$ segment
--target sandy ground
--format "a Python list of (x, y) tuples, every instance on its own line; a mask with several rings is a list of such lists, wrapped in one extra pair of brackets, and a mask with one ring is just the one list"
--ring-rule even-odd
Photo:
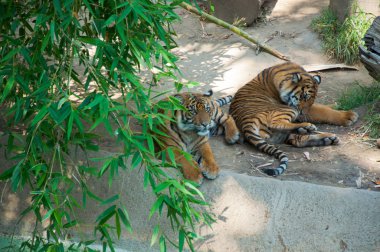
[[(176, 26), (179, 47), (173, 51), (180, 57), (179, 65), (183, 71), (184, 79), (197, 81), (201, 84), (195, 90), (202, 92), (213, 89), (216, 97), (232, 94), (263, 69), (283, 61), (263, 52), (257, 55), (255, 46), (230, 32), (211, 23), (205, 22), (181, 9), (180, 14), (183, 21)], [(284, 145), (280, 148), (289, 154), (290, 164), (285, 174), (275, 179), (301, 181), (343, 187), (357, 187), (373, 190), (373, 180), (380, 178), (380, 150), (376, 148), (373, 141), (365, 141), (358, 129), (363, 125), (363, 119), (367, 108), (356, 109), (360, 116), (359, 121), (351, 127), (341, 127), (328, 125), (317, 125), (320, 131), (334, 132), (340, 139), (340, 144), (336, 146), (301, 148), (300, 149)], [(301, 1), (279, 1), (272, 14), (265, 23), (262, 22), (244, 30), (261, 41), (267, 41), (267, 44), (288, 56), (291, 60), (303, 65), (324, 64), (336, 63), (324, 54), (318, 35), (310, 30), (310, 21), (319, 14), (322, 9), (328, 7), (328, 1)], [(277, 161), (270, 157), (257, 151), (247, 143), (228, 146), (224, 143), (222, 136), (211, 139), (212, 146), (217, 160), (222, 169), (254, 176), (267, 176), (261, 173), (260, 168), (276, 167)], [(335, 104), (336, 100), (345, 90), (356, 82), (365, 85), (372, 83), (372, 79), (362, 65), (357, 65), (359, 71), (331, 71), (318, 73), (322, 76), (322, 81), (317, 102), (325, 104)], [(305, 152), (309, 154), (311, 160), (306, 159)], [(162, 84), (163, 89), (168, 86)]]

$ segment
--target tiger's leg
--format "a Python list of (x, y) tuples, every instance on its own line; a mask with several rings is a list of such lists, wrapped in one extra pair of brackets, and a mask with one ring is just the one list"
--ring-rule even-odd
[[(192, 159), (190, 160), (186, 159), (181, 150), (186, 149), (186, 146), (179, 137), (177, 133), (172, 133), (171, 137), (161, 136), (159, 142), (155, 142), (155, 149), (158, 150), (163, 151), (169, 148), (171, 148), (173, 152), (175, 158), (175, 162), (180, 165), (181, 171), (185, 179), (191, 180), (200, 184), (202, 183), (203, 177), (200, 169), (198, 164)], [(167, 160), (172, 159), (166, 151), (166, 156)], [(164, 133), (166, 129), (170, 129), (170, 125), (162, 129)]]
[(228, 115), (227, 116), (227, 117), (223, 124), (223, 126), (225, 130), (225, 138), (227, 142), (227, 143), (231, 144), (236, 143), (239, 139), (240, 134), (238, 129), (232, 116)]
[(291, 122), (288, 120), (285, 119), (280, 121), (271, 122), (270, 128), (273, 129), (283, 131), (297, 131), (297, 133), (302, 134), (310, 133), (315, 131), (318, 129), (317, 128), (314, 124), (306, 122), (296, 123)]
[(231, 115), (227, 114), (225, 114), (219, 107), (217, 110), (217, 115), (215, 120), (217, 124), (218, 125), (222, 125), (224, 129), (225, 137), (225, 141), (226, 139), (227, 143), (232, 144), (236, 143), (239, 139), (240, 134), (235, 122)]
[(335, 110), (331, 108), (328, 106), (320, 104), (313, 104), (310, 109), (306, 112), (306, 120), (314, 122), (332, 124), (342, 126), (349, 126), (356, 122), (358, 118), (358, 114), (352, 111), (343, 111)]
[(296, 147), (320, 146), (334, 145), (338, 143), (339, 141), (335, 134), (330, 133), (318, 132), (319, 133), (311, 134), (306, 134), (308, 135), (302, 134), (290, 133), (285, 143), (292, 145)]
[(307, 122), (292, 122), (299, 116), (298, 112), (292, 109), (284, 109), (277, 111), (269, 115), (269, 121), (267, 118), (267, 122), (270, 129), (272, 129), (280, 131), (286, 131), (290, 132), (293, 131), (297, 131), (297, 133), (304, 134), (316, 131), (317, 129), (315, 125), (311, 123)]
[(201, 184), (203, 180), (203, 176), (202, 175), (201, 170), (198, 165), (194, 160), (190, 160), (186, 159), (182, 153), (177, 149), (173, 149), (173, 154), (174, 152), (176, 162), (181, 165), (182, 172), (185, 179), (188, 179), (198, 183), (199, 184)]
[(202, 157), (201, 166), (202, 175), (208, 179), (214, 179), (218, 176), (219, 172), (220, 169), (215, 160), (211, 147), (208, 142), (206, 142), (200, 146), (198, 151), (200, 152), (200, 156)]

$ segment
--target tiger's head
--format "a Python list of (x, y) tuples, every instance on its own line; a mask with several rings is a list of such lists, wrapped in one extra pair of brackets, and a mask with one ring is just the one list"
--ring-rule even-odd
[(204, 94), (194, 93), (183, 93), (173, 96), (178, 99), (185, 108), (185, 110), (178, 110), (176, 113), (176, 118), (177, 124), (180, 130), (184, 131), (188, 131), (192, 130), (196, 132), (199, 136), (208, 136), (211, 128), (215, 127), (215, 121), (214, 123), (213, 116), (216, 109), (210, 97), (213, 95), (211, 90)]
[(321, 77), (318, 75), (311, 75), (300, 66), (297, 64), (290, 62), (289, 62), (279, 65), (273, 73), (273, 83), (278, 90), (281, 101), (291, 107), (297, 108), (300, 110), (310, 107), (313, 104), (316, 97), (319, 85), (321, 82)]

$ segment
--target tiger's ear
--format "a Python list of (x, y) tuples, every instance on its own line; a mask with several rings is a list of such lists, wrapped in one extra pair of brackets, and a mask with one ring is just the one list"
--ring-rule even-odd
[(292, 79), (292, 83), (295, 84), (297, 84), (300, 80), (301, 82), (301, 75), (298, 73), (293, 73)]
[(210, 90), (209, 90), (205, 93), (202, 95), (206, 97), (211, 97), (213, 94), (213, 92), (211, 88)]
[(314, 75), (313, 78), (315, 82), (316, 80), (317, 84), (319, 84), (321, 83), (321, 76), (319, 75)]

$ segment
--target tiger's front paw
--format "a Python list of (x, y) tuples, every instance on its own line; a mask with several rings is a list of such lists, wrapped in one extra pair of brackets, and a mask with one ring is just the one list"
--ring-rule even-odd
[(218, 165), (214, 164), (210, 164), (204, 163), (202, 165), (202, 173), (204, 177), (211, 180), (216, 179), (219, 173), (219, 169)]
[(182, 168), (183, 174), (185, 179), (191, 180), (201, 185), (203, 181), (203, 177), (201, 171), (196, 163), (194, 162), (192, 165), (184, 164)]
[(317, 128), (314, 124), (308, 123), (306, 123), (306, 126), (301, 127), (297, 129), (297, 133), (300, 134), (306, 134), (314, 132), (318, 129)]
[(346, 126), (350, 126), (355, 123), (358, 119), (358, 114), (356, 112), (350, 111), (342, 111), (343, 115), (342, 117), (343, 117), (341, 124), (341, 125)]
[(240, 138), (240, 134), (238, 130), (236, 128), (236, 131), (226, 132), (225, 137), (225, 139), (228, 144), (232, 144), (236, 143), (239, 139)]

